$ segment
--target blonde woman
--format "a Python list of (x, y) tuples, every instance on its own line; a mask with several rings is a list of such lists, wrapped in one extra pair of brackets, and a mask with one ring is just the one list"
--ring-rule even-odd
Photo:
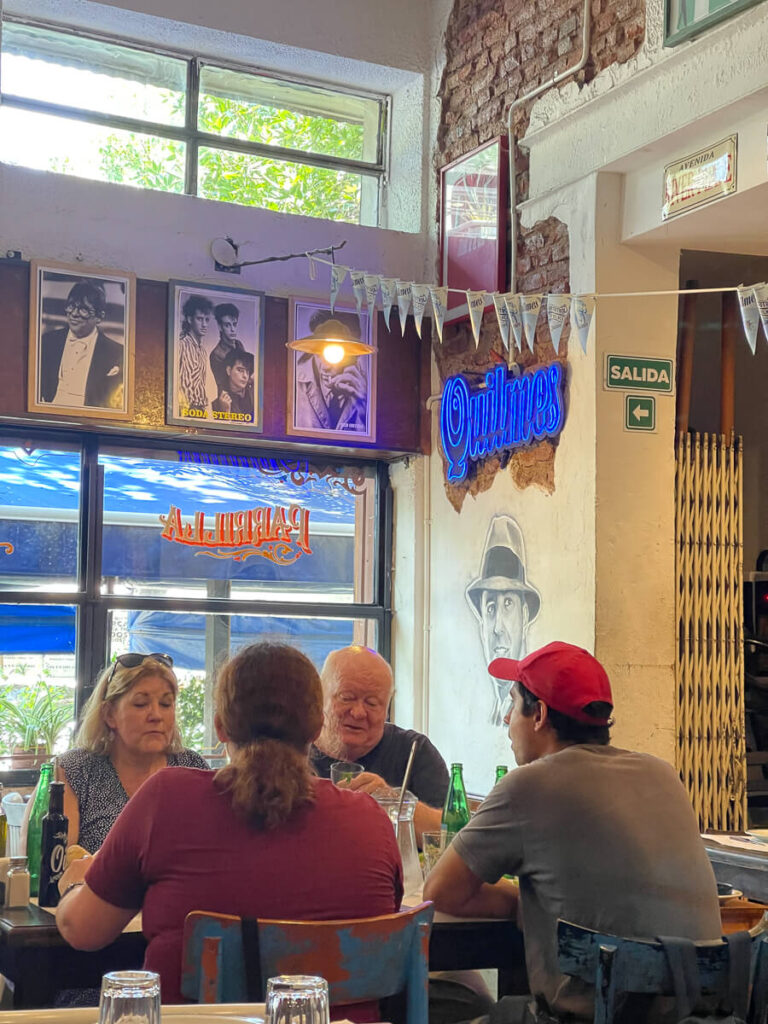
[(301, 652), (284, 644), (260, 643), (244, 648), (222, 668), (217, 686), (215, 724), (220, 739), (226, 743), (231, 763), (216, 772), (204, 773), (181, 768), (160, 772), (130, 801), (97, 857), (73, 863), (62, 880), (65, 893), (56, 911), (60, 934), (77, 949), (95, 950), (113, 941), (137, 910), (142, 909), (144, 935), (148, 938), (145, 967), (160, 973), (163, 1003), (181, 1003), (182, 932), (186, 915), (195, 908), (252, 918), (327, 919), (375, 916), (398, 910), (402, 896), (402, 869), (395, 834), (387, 815), (369, 795), (342, 789), (313, 775), (308, 760), (309, 748), (320, 732), (323, 717), (321, 681), (312, 663)]
[(92, 854), (100, 848), (120, 812), (141, 785), (157, 771), (168, 766), (208, 769), (208, 765), (198, 753), (182, 747), (175, 714), (178, 686), (170, 655), (127, 653), (119, 655), (101, 675), (86, 705), (75, 740), (76, 747), (57, 758), (56, 777), (65, 783), (64, 812), (69, 820), (69, 844), (77, 843)]

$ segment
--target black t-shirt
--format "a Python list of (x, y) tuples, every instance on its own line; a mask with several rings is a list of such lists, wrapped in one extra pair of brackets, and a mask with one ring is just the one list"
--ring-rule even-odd
[[(449, 784), (449, 773), (442, 756), (426, 736), (413, 730), (406, 730), (390, 723), (385, 723), (383, 736), (379, 743), (365, 755), (356, 759), (369, 772), (379, 775), (391, 786), (399, 786), (402, 782), (414, 738), (420, 740), (415, 753), (410, 782), (408, 788), (421, 801), (432, 807), (443, 807)], [(340, 758), (327, 756), (313, 746), (310, 755), (310, 761), (318, 775), (323, 778), (330, 778), (330, 766)]]

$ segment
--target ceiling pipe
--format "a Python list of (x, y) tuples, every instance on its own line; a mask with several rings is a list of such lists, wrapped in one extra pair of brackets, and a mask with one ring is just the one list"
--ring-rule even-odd
[(515, 156), (515, 145), (516, 141), (512, 117), (518, 107), (557, 85), (565, 79), (583, 69), (589, 57), (591, 33), (591, 23), (590, 14), (591, 0), (584, 0), (582, 20), (582, 52), (579, 61), (574, 65), (555, 75), (549, 80), (541, 84), (513, 101), (508, 109), (507, 122), (509, 149), (509, 175), (511, 222), (511, 260), (510, 291), (516, 292), (517, 226), (517, 207), (516, 190), (517, 178)]

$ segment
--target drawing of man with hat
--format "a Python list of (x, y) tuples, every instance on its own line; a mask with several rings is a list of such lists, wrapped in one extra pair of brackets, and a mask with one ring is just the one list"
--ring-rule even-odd
[[(520, 528), (515, 520), (507, 515), (497, 515), (491, 520), (484, 547), (479, 575), (466, 589), (467, 600), (478, 621), (487, 666), (495, 659), (501, 657), (519, 660), (526, 654), (527, 629), (539, 613), (541, 600), (539, 592), (526, 579), (524, 542)], [(492, 679), (494, 699), (490, 717), (491, 724), (501, 725), (503, 708), (509, 687), (507, 681)]]

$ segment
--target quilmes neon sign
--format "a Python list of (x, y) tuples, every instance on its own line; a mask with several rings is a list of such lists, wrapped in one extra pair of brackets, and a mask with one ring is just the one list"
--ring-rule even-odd
[(560, 433), (565, 417), (563, 368), (558, 362), (513, 378), (502, 365), (485, 374), (486, 387), (473, 393), (462, 374), (447, 379), (442, 396), (440, 427), (443, 450), (448, 461), (448, 480), (454, 483), (462, 481), (467, 475), (470, 462), (507, 450), (512, 450)]

